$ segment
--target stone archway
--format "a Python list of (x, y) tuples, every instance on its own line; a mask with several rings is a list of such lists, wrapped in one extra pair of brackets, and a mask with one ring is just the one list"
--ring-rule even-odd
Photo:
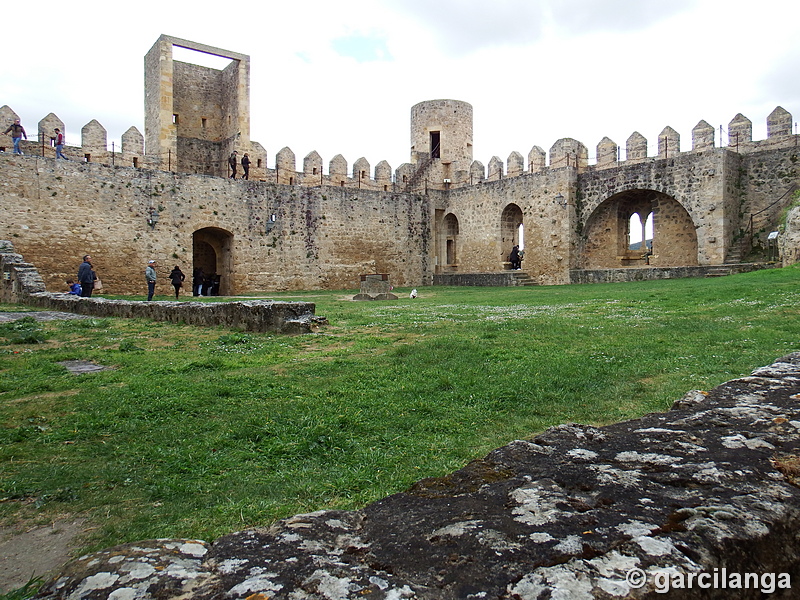
[[(583, 230), (580, 268), (587, 269), (653, 266), (668, 267), (698, 265), (698, 245), (695, 225), (686, 209), (673, 197), (658, 191), (643, 189), (637, 189), (618, 193), (604, 201), (589, 217)], [(630, 237), (630, 221), (635, 213), (643, 223), (652, 214), (653, 237), (651, 251), (641, 247), (631, 248)]]
[(501, 215), (500, 239), (501, 257), (501, 262), (505, 262), (514, 245), (519, 245), (521, 234), (523, 231), (523, 214), (521, 209), (518, 205), (511, 203), (506, 206)]
[(233, 233), (213, 226), (197, 230), (193, 234), (193, 272), (202, 268), (204, 276), (209, 284), (213, 283), (211, 290), (213, 295), (233, 295), (235, 286), (233, 280), (234, 273), (232, 252), (233, 244)]
[(457, 270), (458, 254), (458, 243), (459, 225), (457, 217), (453, 213), (448, 213), (445, 217), (444, 221), (445, 243), (445, 267), (451, 270)]

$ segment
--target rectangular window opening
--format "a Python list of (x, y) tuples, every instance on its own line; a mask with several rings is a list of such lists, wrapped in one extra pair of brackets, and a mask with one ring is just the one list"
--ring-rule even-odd
[(206, 129), (207, 125), (207, 119), (205, 118), (201, 118), (201, 127), (204, 129)]
[(437, 159), (441, 157), (440, 154), (440, 131), (430, 131), (430, 146), (431, 158)]
[(91, 162), (91, 155), (89, 154), (85, 154), (84, 157), (85, 162)]
[(179, 121), (179, 117), (178, 114), (173, 114), (173, 124), (177, 125)]
[(138, 168), (138, 157), (133, 157), (133, 167)]

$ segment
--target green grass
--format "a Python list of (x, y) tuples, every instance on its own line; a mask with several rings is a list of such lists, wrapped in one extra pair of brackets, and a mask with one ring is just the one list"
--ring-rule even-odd
[[(411, 301), (405, 289), (394, 302), (350, 302), (356, 290), (270, 294), (270, 298), (310, 300), (331, 323), (318, 334), (289, 337), (119, 319), (98, 319), (0, 326), (0, 523), (68, 513), (86, 516), (95, 528), (83, 544), (84, 551), (152, 537), (190, 537), (206, 539), (301, 512), (329, 508), (352, 509), (406, 488), (419, 478), (444, 475), (499, 446), (563, 422), (603, 424), (666, 409), (689, 389), (708, 389), (800, 348), (800, 269), (786, 268), (721, 278), (672, 280), (623, 284), (521, 288), (420, 288), (420, 298)], [(57, 363), (66, 360), (91, 360), (114, 369), (75, 376)], [(31, 338), (20, 343), (20, 328)]]

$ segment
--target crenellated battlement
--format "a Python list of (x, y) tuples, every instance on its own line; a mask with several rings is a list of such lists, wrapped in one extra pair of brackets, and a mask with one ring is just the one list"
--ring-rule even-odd
[[(597, 144), (594, 159), (590, 159), (588, 148), (581, 142), (572, 138), (563, 138), (556, 141), (547, 152), (537, 145), (532, 146), (526, 157), (514, 150), (505, 161), (493, 155), (487, 165), (472, 159), (467, 169), (446, 172), (447, 177), (435, 165), (445, 159), (437, 157), (432, 160), (428, 151), (412, 149), (412, 163), (403, 163), (395, 171), (385, 159), (373, 166), (362, 156), (351, 165), (341, 154), (335, 155), (327, 164), (317, 151), (310, 152), (302, 159), (302, 169), (298, 169), (296, 154), (287, 146), (276, 153), (273, 167), (267, 167), (268, 153), (260, 143), (252, 141), (240, 153), (248, 152), (251, 160), (250, 180), (307, 187), (329, 186), (386, 191), (423, 191), (427, 189), (452, 189), (510, 178), (547, 172), (554, 169), (573, 168), (580, 172), (594, 171), (719, 149), (718, 139), (724, 135), (702, 119), (692, 130), (692, 149), (681, 152), (681, 135), (669, 125), (658, 135), (656, 156), (648, 156), (648, 140), (636, 130), (629, 136), (623, 147), (606, 136)], [(95, 119), (86, 124), (80, 129), (80, 144), (71, 143), (76, 138), (54, 112), (38, 121), (36, 132), (28, 132), (28, 141), (22, 140), (21, 147), (26, 154), (55, 158), (54, 129), (59, 128), (65, 135), (65, 156), (74, 160), (112, 165), (171, 171), (179, 171), (177, 158), (167, 153), (166, 164), (162, 155), (145, 153), (145, 136), (133, 125), (121, 137), (121, 147), (109, 146), (107, 130)], [(800, 136), (792, 133), (793, 116), (778, 105), (766, 119), (767, 139), (752, 140), (752, 121), (739, 112), (728, 124), (726, 149), (740, 154), (796, 146)], [(10, 106), (0, 106), (0, 126), (20, 117)], [(12, 145), (10, 136), (0, 134), (0, 147), (8, 151)], [(427, 171), (415, 180), (415, 175), (427, 160)], [(198, 168), (192, 172), (209, 175)]]
[[(567, 167), (583, 173), (720, 149), (723, 135), (703, 119), (692, 130), (692, 149), (681, 153), (681, 135), (669, 125), (658, 135), (656, 156), (648, 155), (648, 140), (635, 130), (622, 147), (606, 136), (597, 144), (593, 159), (584, 143), (570, 137), (557, 140), (547, 152), (535, 144), (526, 156), (514, 150), (505, 161), (493, 155), (486, 165), (473, 158), (473, 107), (466, 102), (448, 99), (422, 101), (411, 108), (411, 159), (394, 170), (385, 159), (373, 166), (362, 156), (351, 164), (340, 153), (332, 157), (326, 167), (324, 158), (315, 150), (306, 155), (298, 169), (298, 158), (289, 146), (275, 152), (272, 168), (268, 166), (268, 152), (260, 143), (250, 140), (249, 56), (162, 34), (145, 57), (145, 136), (132, 126), (121, 137), (121, 148), (109, 147), (106, 129), (95, 119), (82, 126), (79, 146), (57, 114), (51, 113), (38, 122), (37, 132), (21, 145), (24, 152), (55, 159), (54, 128), (59, 127), (66, 137), (65, 154), (72, 160), (220, 177), (229, 177), (228, 159), (236, 149), (239, 161), (246, 152), (250, 160), (250, 180), (302, 187), (330, 186), (392, 192), (424, 192), (429, 189), (454, 189), (505, 179), (545, 173)], [(793, 116), (779, 105), (767, 118), (767, 140), (752, 140), (752, 122), (740, 112), (728, 123), (726, 149), (741, 154), (796, 145), (799, 137), (792, 133)], [(222, 71), (172, 59), (174, 46), (229, 59), (231, 63)], [(0, 125), (19, 117), (9, 106), (0, 107)], [(11, 138), (0, 135), (0, 147), (11, 148)]]

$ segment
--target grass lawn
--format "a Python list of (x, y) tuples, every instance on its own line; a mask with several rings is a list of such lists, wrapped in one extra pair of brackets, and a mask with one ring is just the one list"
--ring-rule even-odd
[[(800, 348), (800, 268), (786, 268), (713, 279), (689, 279), (603, 285), (508, 288), (423, 287), (414, 301), (401, 289), (399, 301), (351, 302), (356, 290), (270, 294), (270, 298), (315, 301), (318, 313), (331, 323), (317, 334), (290, 337), (121, 319), (96, 319), (0, 325), (0, 524), (67, 514), (84, 515), (94, 526), (84, 551), (153, 537), (190, 537), (211, 540), (226, 532), (262, 525), (296, 513), (328, 508), (352, 509), (405, 488), (422, 477), (444, 475), (499, 446), (566, 421), (603, 424), (666, 409), (689, 389), (708, 389)], [(113, 369), (74, 376), (58, 362), (88, 359)]]

